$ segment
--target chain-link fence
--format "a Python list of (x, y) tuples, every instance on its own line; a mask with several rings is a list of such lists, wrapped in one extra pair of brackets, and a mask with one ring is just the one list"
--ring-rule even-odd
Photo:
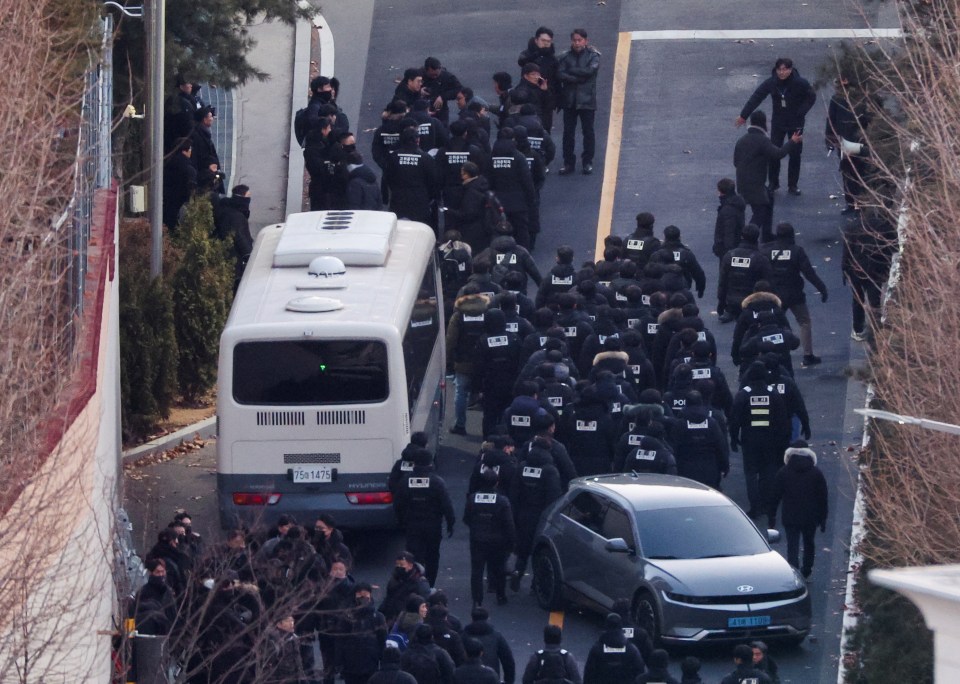
[[(69, 204), (53, 225), (49, 240), (65, 246), (67, 263), (60, 266), (65, 270), (66, 303), (71, 313), (69, 320), (77, 321), (83, 309), (89, 243), (93, 214), (95, 190), (109, 186), (112, 180), (111, 131), (113, 87), (112, 40), (114, 27), (112, 17), (108, 15), (102, 18), (100, 27), (103, 37), (99, 63), (93, 65), (86, 71), (76, 156), (73, 193)], [(66, 335), (67, 344), (72, 346), (76, 334), (70, 329)]]

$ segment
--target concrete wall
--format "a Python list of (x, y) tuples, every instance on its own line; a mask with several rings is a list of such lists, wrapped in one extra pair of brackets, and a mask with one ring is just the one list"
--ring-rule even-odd
[(87, 293), (80, 328), (78, 361), (55, 416), (51, 416), (46, 438), (50, 454), (0, 523), (0, 682), (43, 682), (47, 684), (110, 681), (112, 667), (110, 653), (116, 606), (113, 576), (113, 540), (119, 457), (119, 361), (117, 251), (117, 197), (115, 189), (98, 191), (89, 255)]

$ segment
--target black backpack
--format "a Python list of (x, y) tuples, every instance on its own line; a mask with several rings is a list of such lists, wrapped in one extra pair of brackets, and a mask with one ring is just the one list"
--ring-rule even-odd
[(309, 131), (309, 127), (307, 115), (308, 111), (306, 107), (300, 109), (295, 113), (294, 122), (294, 133), (297, 141), (301, 148), (303, 148), (305, 144), (307, 135)]
[(438, 248), (439, 265), (441, 282), (444, 293), (450, 293), (455, 294), (467, 281), (471, 272), (470, 265), (470, 255), (462, 248), (447, 247), (453, 243), (446, 243)]
[(573, 684), (567, 676), (565, 661), (565, 657), (566, 651), (562, 649), (558, 651), (549, 651), (541, 650), (537, 652), (538, 662), (538, 667), (534, 677), (534, 684)]
[(507, 227), (509, 224), (502, 204), (494, 192), (489, 190), (485, 192), (483, 216), (483, 227), (487, 235), (502, 235), (510, 232)]

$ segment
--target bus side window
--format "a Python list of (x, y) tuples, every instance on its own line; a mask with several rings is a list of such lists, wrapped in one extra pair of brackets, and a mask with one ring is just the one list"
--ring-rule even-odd
[(433, 256), (427, 264), (410, 317), (410, 323), (402, 342), (408, 394), (408, 403), (411, 413), (418, 399), (440, 331), (437, 285), (435, 274), (435, 261)]

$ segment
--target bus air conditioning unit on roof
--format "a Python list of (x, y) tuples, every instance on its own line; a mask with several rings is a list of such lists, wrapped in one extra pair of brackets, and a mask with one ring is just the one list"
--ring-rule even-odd
[(295, 213), (288, 216), (273, 256), (273, 267), (306, 267), (318, 256), (333, 256), (338, 258), (347, 266), (381, 266), (385, 264), (397, 224), (397, 215), (387, 212), (365, 211), (326, 211)]

